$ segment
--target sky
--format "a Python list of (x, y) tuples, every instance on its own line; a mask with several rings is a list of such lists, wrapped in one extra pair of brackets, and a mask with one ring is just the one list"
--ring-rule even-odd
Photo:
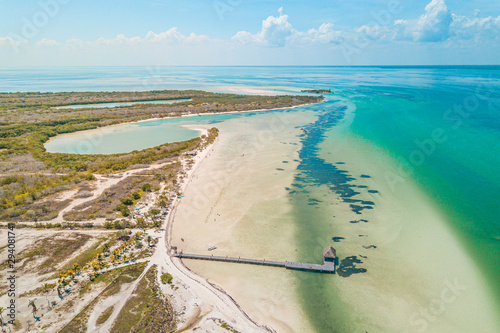
[(22, 0), (0, 0), (0, 67), (40, 66), (161, 65), (349, 65), (477, 65), (500, 64), (500, 7), (497, 0), (231, 0)]

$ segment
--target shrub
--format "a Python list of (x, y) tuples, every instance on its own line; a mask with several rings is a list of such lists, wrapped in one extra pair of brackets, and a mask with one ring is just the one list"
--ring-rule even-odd
[[(130, 197), (125, 197), (127, 198), (122, 198), (121, 200), (122, 204), (127, 205), (129, 206), (134, 204), (134, 199)], [(134, 193), (136, 193), (135, 191)]]
[(124, 217), (126, 217), (130, 215), (130, 211), (128, 207), (124, 204), (121, 204), (117, 206), (115, 210), (121, 212)]
[(121, 221), (116, 220), (118, 221), (115, 221), (113, 225), (114, 227), (114, 229), (125, 229), (125, 225), (124, 227), (120, 222)]
[(167, 273), (165, 273), (161, 275), (161, 282), (164, 284), (171, 284), (172, 282), (173, 277), (169, 274)]

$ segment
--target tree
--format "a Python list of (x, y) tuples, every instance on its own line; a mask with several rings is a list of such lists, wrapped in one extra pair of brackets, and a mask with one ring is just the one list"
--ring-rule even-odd
[[(122, 204), (130, 206), (131, 205), (133, 205), (134, 201), (135, 200), (131, 197), (126, 197), (121, 199)], [(133, 193), (137, 193), (139, 192), (135, 192)], [(140, 195), (139, 193), (139, 197), (140, 199)]]
[(160, 210), (158, 209), (151, 209), (149, 212), (149, 213), (151, 216), (155, 216), (160, 214)]
[(81, 268), (79, 264), (78, 263), (74, 263), (72, 269), (75, 274), (78, 274), (81, 270)]
[(35, 303), (36, 299), (36, 298), (32, 300), (29, 300), (29, 302), (28, 307), (32, 307), (32, 312), (33, 316), (37, 322), (38, 320), (39, 322), (39, 317), (38, 319), (35, 315), (38, 310), (38, 309)]
[[(126, 217), (130, 215), (130, 210), (128, 206), (126, 205), (132, 205), (133, 203), (132, 199), (128, 198), (129, 199), (132, 201), (125, 200), (126, 203), (123, 203), (119, 205), (114, 209), (122, 213), (122, 216)], [(113, 224), (109, 221), (105, 223), (105, 227), (110, 230), (113, 226)], [(122, 203), (124, 200), (125, 199), (122, 199)]]
[(62, 282), (63, 288), (69, 285), (70, 281), (71, 280), (65, 279), (63, 279)]
[(148, 235), (147, 239), (148, 245), (149, 247), (152, 240), (151, 236)]
[[(44, 284), (42, 287), (44, 293), (48, 293), (52, 288), (51, 284), (45, 283)], [(48, 303), (48, 307), (49, 311), (51, 309), (50, 302), (48, 299), (48, 295), (45, 295), (46, 299)]]
[(144, 192), (150, 192), (151, 190), (151, 185), (149, 183), (145, 183), (144, 185), (143, 183), (142, 190)]

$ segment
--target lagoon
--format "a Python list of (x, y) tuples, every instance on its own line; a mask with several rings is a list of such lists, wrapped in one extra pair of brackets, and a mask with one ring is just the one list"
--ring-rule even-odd
[(54, 153), (87, 154), (108, 154), (127, 153), (136, 150), (140, 150), (157, 146), (167, 143), (178, 142), (195, 138), (200, 132), (186, 127), (199, 124), (214, 124), (235, 117), (241, 116), (241, 114), (220, 114), (218, 115), (206, 115), (159, 119), (130, 123), (120, 124), (91, 130), (59, 135), (49, 140), (45, 145), (46, 151)]

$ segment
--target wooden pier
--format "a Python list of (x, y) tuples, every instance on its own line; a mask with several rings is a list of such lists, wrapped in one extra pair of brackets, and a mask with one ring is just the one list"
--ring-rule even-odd
[(318, 272), (327, 273), (335, 273), (336, 260), (336, 252), (332, 247), (328, 247), (323, 250), (324, 260), (323, 265), (317, 264), (294, 262), (285, 262), (262, 260), (239, 258), (225, 256), (203, 255), (179, 253), (174, 253), (173, 256), (183, 259), (188, 259), (203, 260), (216, 261), (236, 263), (257, 265), (277, 267), (282, 267), (287, 269)]

